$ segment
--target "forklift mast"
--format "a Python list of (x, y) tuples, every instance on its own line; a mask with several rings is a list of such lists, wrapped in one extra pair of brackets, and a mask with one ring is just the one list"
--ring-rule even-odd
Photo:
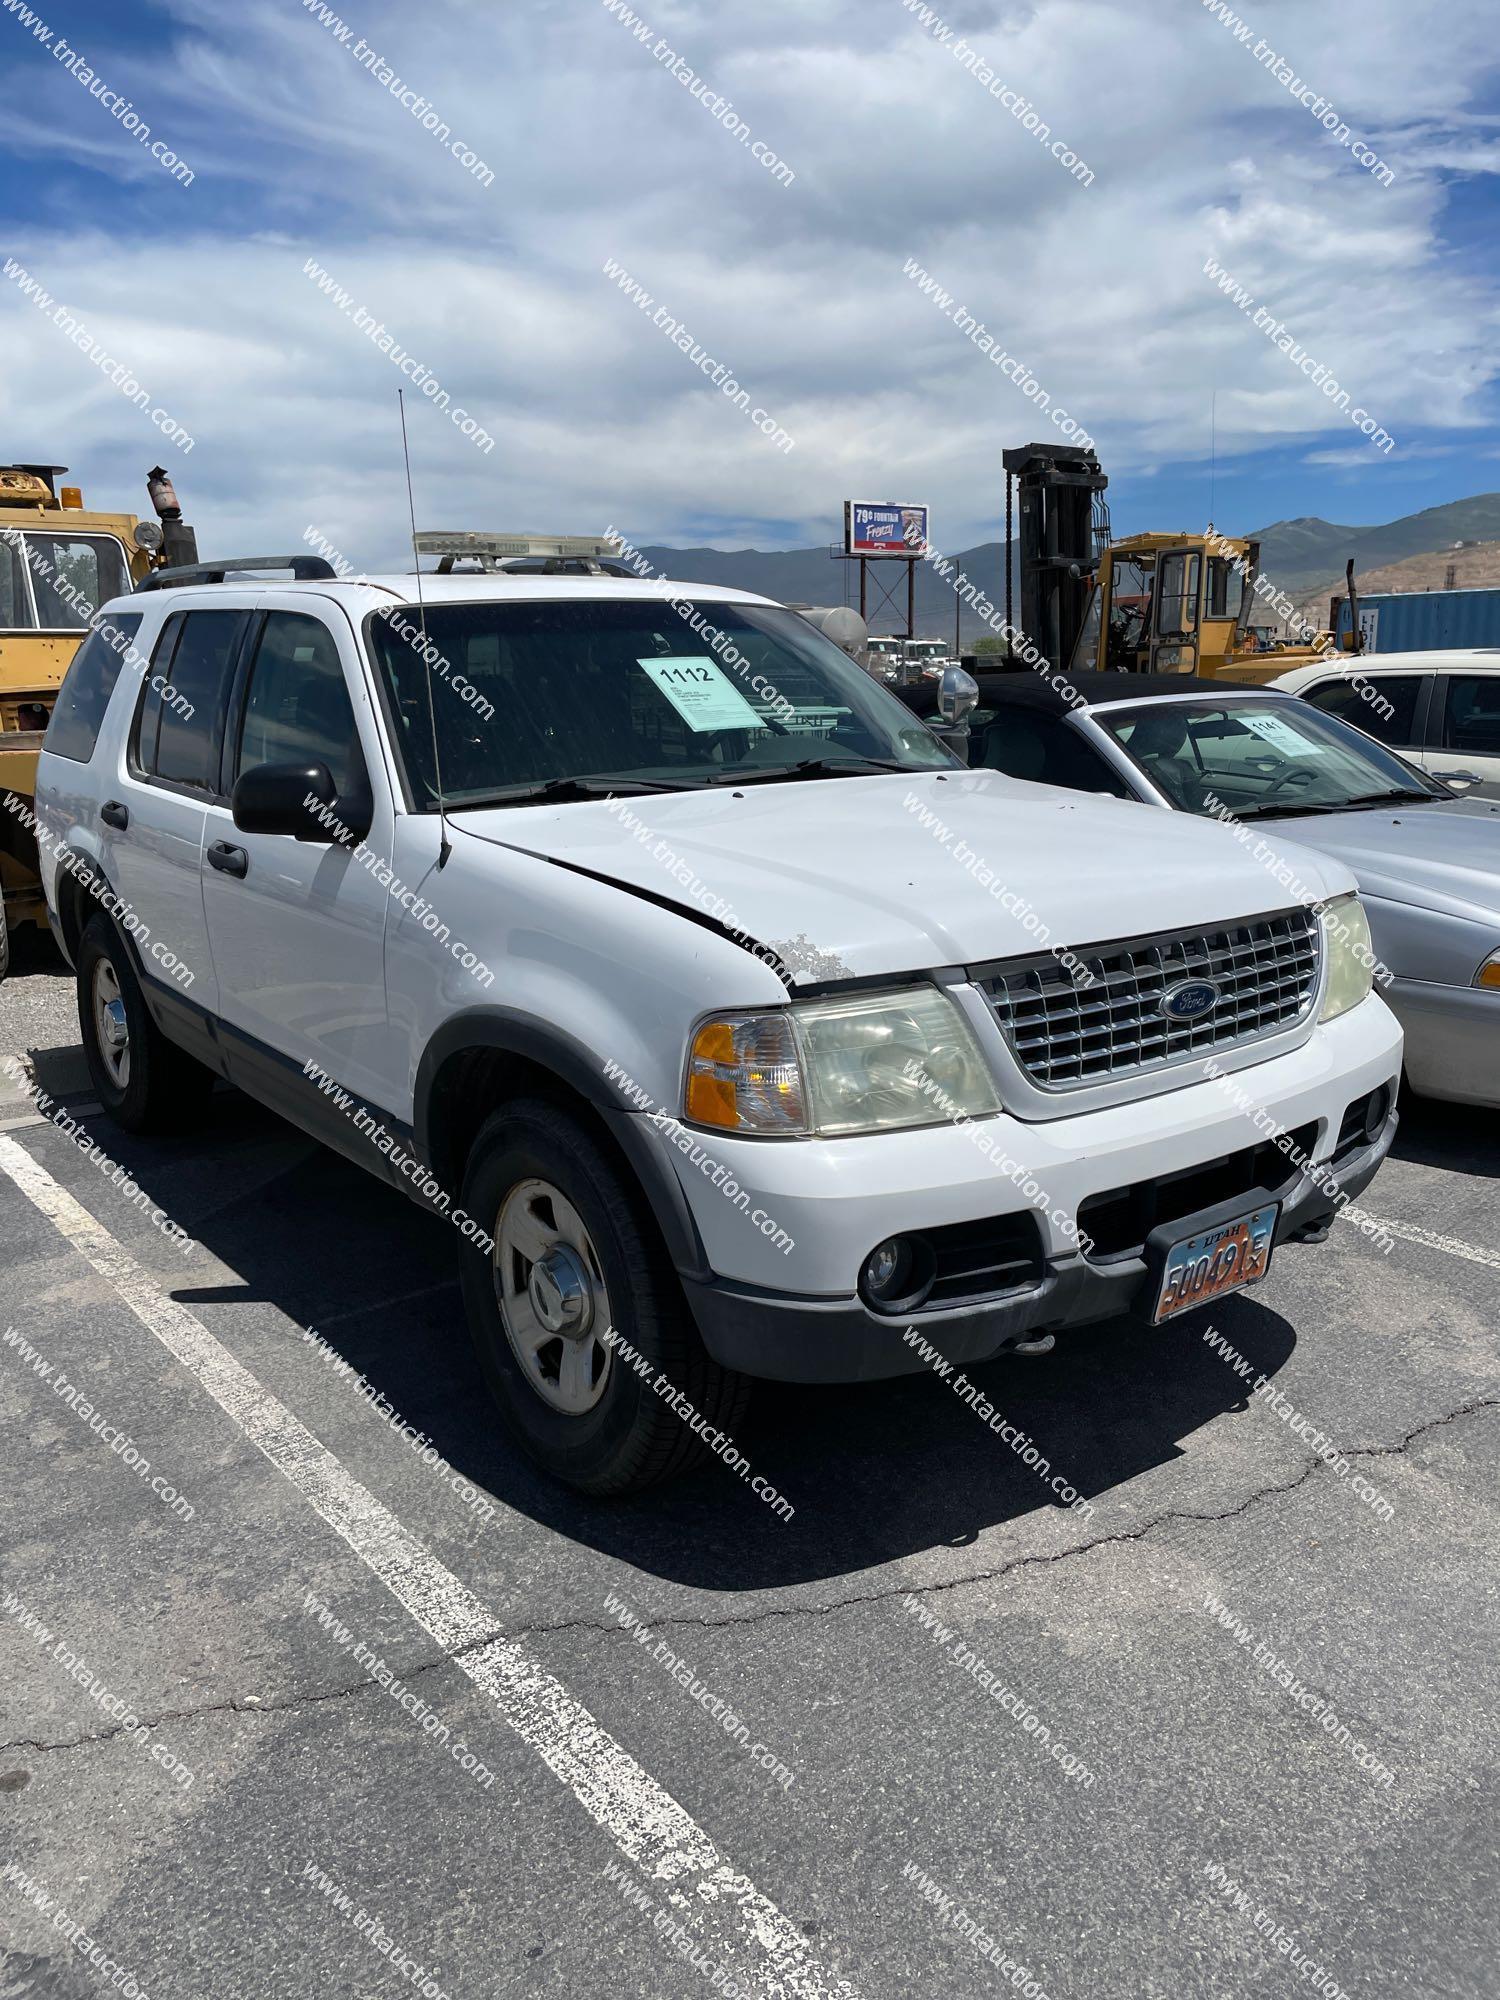
[(1016, 480), (1020, 511), (1019, 533), (1020, 625), (1030, 643), (1059, 671), (1070, 662), (1082, 625), (1098, 560), (1098, 524), (1104, 517), (1101, 496), (1108, 482), (1094, 452), (1035, 443), (1002, 452), (1009, 500), (1010, 480)]

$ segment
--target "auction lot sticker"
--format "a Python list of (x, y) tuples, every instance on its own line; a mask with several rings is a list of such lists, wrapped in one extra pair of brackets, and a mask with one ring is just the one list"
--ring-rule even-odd
[(692, 730), (702, 732), (730, 729), (759, 729), (764, 726), (760, 714), (748, 703), (714, 660), (703, 656), (662, 656), (639, 659), (638, 663), (671, 702)]

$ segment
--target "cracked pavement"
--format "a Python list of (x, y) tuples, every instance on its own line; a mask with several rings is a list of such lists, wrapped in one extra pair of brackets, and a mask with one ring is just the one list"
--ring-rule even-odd
[[(714, 1991), (602, 1877), (617, 1850), (464, 1674), (459, 1658), (518, 1641), (670, 1792), (864, 2000), (1017, 1990), (918, 1888), (917, 1870), (1025, 1965), (1048, 1996), (1281, 1996), (1308, 1987), (1264, 1933), (1279, 1925), (1345, 1991), (1463, 2000), (1497, 1993), (1500, 1401), (1495, 1270), (1404, 1240), (1385, 1257), (1354, 1228), (1277, 1256), (1266, 1285), (1215, 1310), (1214, 1325), (1349, 1462), (1335, 1471), (1205, 1343), (1201, 1313), (1153, 1330), (1119, 1321), (1063, 1337), (1052, 1356), (993, 1364), (975, 1377), (1096, 1510), (1070, 1513), (946, 1386), (926, 1376), (850, 1390), (763, 1389), (737, 1442), (797, 1512), (782, 1522), (716, 1462), (667, 1491), (604, 1507), (546, 1486), (499, 1444), (457, 1309), (448, 1230), (238, 1097), (221, 1097), (211, 1132), (182, 1145), (107, 1135), (108, 1149), (200, 1243), (183, 1258), (48, 1124), (12, 1125), (19, 1141), (481, 1601), (492, 1623), (466, 1648), (441, 1649), (47, 1221), (7, 1186), (0, 1316), (92, 1399), (196, 1510), (183, 1521), (9, 1350), (0, 1350), (6, 1470), (1, 1586), (52, 1631), (47, 1646), (0, 1612), (0, 1845), (159, 2000), (417, 1991), (304, 1877), (324, 1869), (454, 1996), (620, 1994), (675, 2000)], [(1485, 1249), (1500, 1249), (1500, 1138), (1483, 1115), (1417, 1109), (1362, 1206)], [(110, 1992), (10, 1882), (0, 1881), (0, 1996)], [(489, 1788), (460, 1768), (302, 1606), (311, 1590), (494, 1772)], [(496, 1508), (486, 1525), (302, 1334), (316, 1327)], [(609, 1599), (648, 1626), (795, 1776), (785, 1791), (622, 1625)], [(1395, 1774), (1387, 1788), (1206, 1608), (1212, 1598)], [(10, 1048), (37, 1047), (68, 1095), (56, 981), (35, 1021), (11, 989)], [(52, 1655), (59, 1641), (193, 1778), (183, 1784)], [(953, 1656), (961, 1643), (1032, 1717), (1033, 1729)], [(1047, 1744), (1079, 1757), (1093, 1781), (1069, 1780)], [(1219, 1865), (1249, 1896), (1249, 1915), (1214, 1884)], [(1386, 1519), (1353, 1489), (1357, 1472), (1390, 1504)]]

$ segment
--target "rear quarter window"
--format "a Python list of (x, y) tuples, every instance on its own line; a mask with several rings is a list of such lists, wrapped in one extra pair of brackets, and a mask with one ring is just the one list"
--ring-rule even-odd
[(125, 658), (131, 651), (142, 621), (142, 614), (128, 614), (107, 620), (87, 636), (66, 671), (44, 739), (44, 750), (71, 761), (87, 763), (92, 757), (107, 708)]

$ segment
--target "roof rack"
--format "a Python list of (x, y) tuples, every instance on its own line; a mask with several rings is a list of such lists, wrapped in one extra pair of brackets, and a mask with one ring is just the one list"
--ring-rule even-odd
[(295, 582), (338, 580), (337, 572), (325, 558), (312, 555), (292, 554), (252, 558), (238, 558), (165, 568), (150, 573), (136, 587), (137, 591), (157, 590), (192, 584), (224, 583), (229, 576), (249, 572), (273, 570), (289, 570)]

